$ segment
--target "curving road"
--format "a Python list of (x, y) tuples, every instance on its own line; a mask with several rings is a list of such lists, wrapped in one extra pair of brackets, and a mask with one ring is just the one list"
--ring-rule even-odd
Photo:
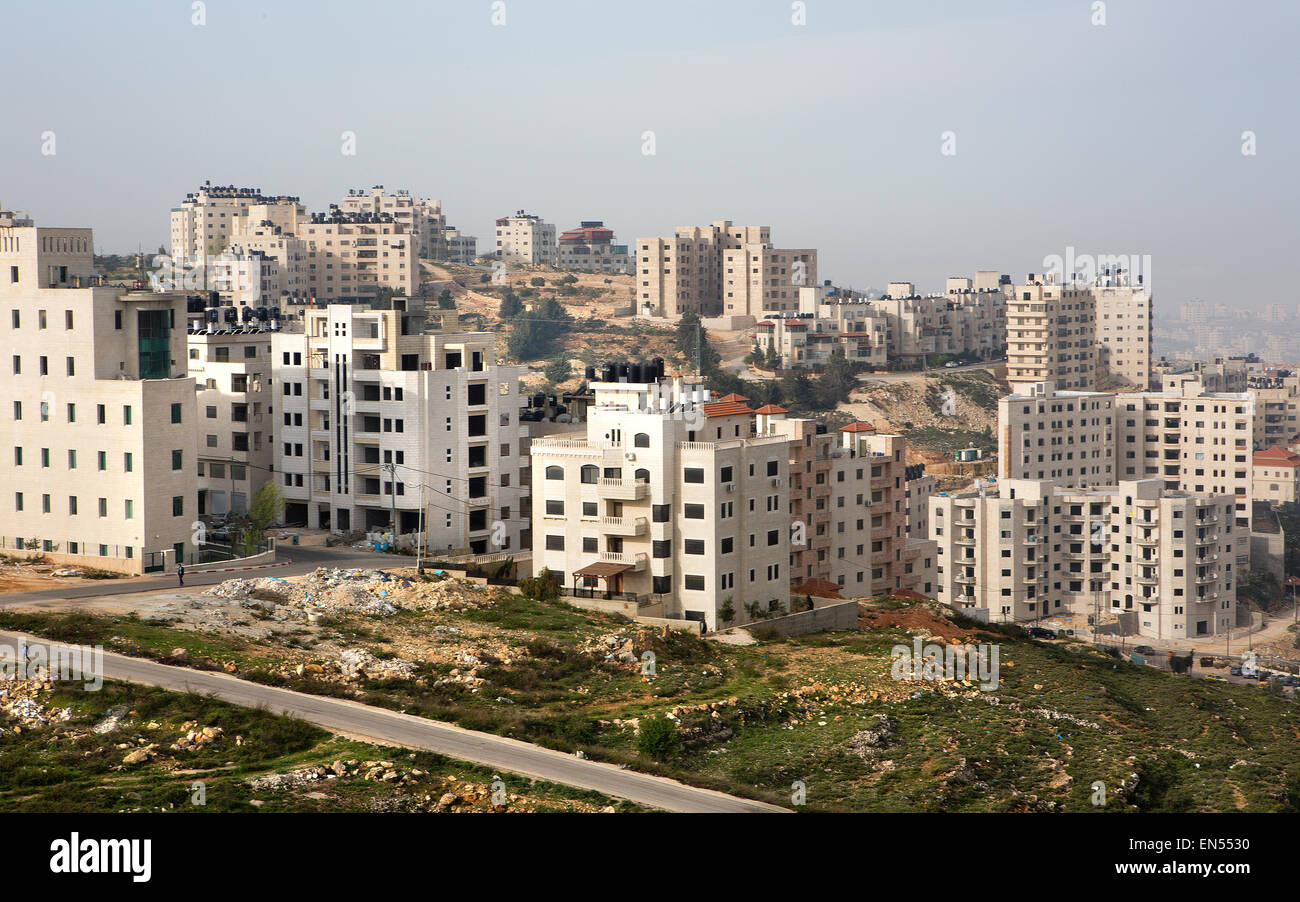
[[(262, 707), (270, 711), (296, 717), (329, 730), (439, 753), (514, 773), (596, 791), (662, 810), (695, 813), (750, 813), (787, 811), (777, 806), (744, 799), (599, 762), (592, 761), (509, 738), (469, 730), (453, 725), (340, 699), (321, 697), (244, 681), (225, 674), (193, 670), (105, 652), (103, 656), (104, 678), (182, 691), (197, 692), (247, 707)], [(15, 650), (22, 637), (32, 645), (62, 645), (36, 637), (0, 630), (0, 644)]]

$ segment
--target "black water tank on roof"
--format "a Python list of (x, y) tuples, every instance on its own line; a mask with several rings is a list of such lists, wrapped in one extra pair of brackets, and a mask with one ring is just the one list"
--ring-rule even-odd
[(596, 372), (596, 368), (590, 365), (585, 367), (584, 374), (585, 379), (590, 382), (595, 380)]

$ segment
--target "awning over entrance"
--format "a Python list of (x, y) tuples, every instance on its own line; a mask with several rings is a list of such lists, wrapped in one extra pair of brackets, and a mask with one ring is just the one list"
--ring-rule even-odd
[(573, 572), (574, 577), (595, 577), (607, 579), (632, 569), (632, 565), (628, 564), (600, 561), (585, 566)]

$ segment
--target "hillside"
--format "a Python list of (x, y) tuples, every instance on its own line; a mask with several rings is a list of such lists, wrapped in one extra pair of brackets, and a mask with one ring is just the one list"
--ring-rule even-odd
[[(860, 631), (734, 645), (643, 627), (562, 605), (431, 578), (402, 587), (364, 575), (336, 583), (324, 621), (306, 620), (298, 593), (256, 580), (227, 587), (229, 610), (217, 603), (210, 618), (184, 621), (81, 615), (0, 613), (0, 624), (165, 660), (182, 647), (191, 666), (215, 668), (262, 682), (395, 708), (787, 805), (797, 780), (806, 786), (807, 809), (829, 811), (1089, 811), (1098, 780), (1106, 785), (1106, 811), (1285, 811), (1300, 804), (1300, 708), (1294, 700), (1256, 689), (1189, 679), (1110, 658), (1082, 643), (1027, 641), (1016, 628), (987, 627), (951, 617), (938, 607), (886, 599), (863, 607)], [(894, 678), (892, 650), (917, 638), (955, 648), (997, 645), (1000, 681), (992, 692), (971, 681)], [(245, 609), (240, 626), (224, 611)], [(201, 619), (204, 609), (182, 606)]]

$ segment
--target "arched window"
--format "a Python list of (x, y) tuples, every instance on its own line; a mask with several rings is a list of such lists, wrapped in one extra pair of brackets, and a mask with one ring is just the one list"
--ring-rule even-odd
[(599, 479), (599, 468), (594, 465), (584, 465), (581, 469), (581, 482), (587, 484), (596, 484)]
[(649, 469), (641, 468), (636, 470), (634, 475), (635, 481), (648, 484), (650, 481), (650, 474)]
[(650, 439), (647, 433), (637, 433), (634, 437), (634, 447), (643, 447), (648, 448), (650, 445)]
[(545, 471), (545, 478), (549, 480), (563, 480), (564, 476), (564, 471), (562, 466), (548, 466)]

